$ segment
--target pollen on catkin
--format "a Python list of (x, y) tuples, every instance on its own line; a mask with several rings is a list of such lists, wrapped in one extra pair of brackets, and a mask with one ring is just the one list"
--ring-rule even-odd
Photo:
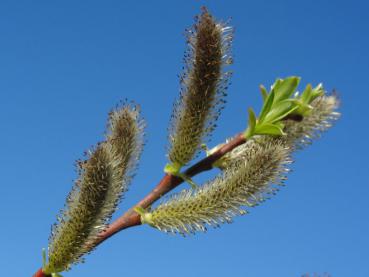
[(58, 218), (58, 222), (53, 226), (51, 235), (49, 239), (48, 261), (42, 271), (48, 274), (68, 270), (71, 264), (81, 262), (83, 255), (89, 253), (96, 245), (95, 241), (99, 233), (106, 227), (122, 196), (123, 192), (127, 190), (130, 181), (137, 166), (143, 144), (143, 123), (137, 107), (125, 104), (110, 113), (106, 140), (92, 150), (88, 151), (86, 159), (77, 163), (79, 176), (72, 190), (68, 196), (66, 206)]
[(169, 141), (167, 156), (170, 162), (180, 167), (186, 164), (194, 158), (201, 148), (201, 144), (206, 142), (215, 127), (215, 123), (224, 107), (226, 92), (228, 86), (231, 73), (224, 70), (225, 66), (232, 63), (230, 51), (233, 29), (225, 24), (217, 21), (209, 13), (205, 8), (197, 18), (195, 24), (191, 29), (187, 31), (187, 37), (188, 49), (185, 55), (185, 64), (184, 71), (180, 77), (181, 89), (179, 99), (175, 102), (171, 118), (168, 137)]
[(280, 184), (285, 177), (285, 173), (289, 170), (286, 167), (291, 161), (289, 156), (290, 152), (283, 142), (270, 138), (258, 137), (258, 140), (253, 139), (241, 146), (244, 150), (221, 174), (202, 186), (195, 189), (187, 189), (171, 196), (151, 212), (150, 225), (162, 231), (182, 234), (193, 233), (197, 231), (206, 231), (206, 225), (216, 227), (221, 223), (230, 222), (234, 216), (246, 213), (245, 207), (252, 207), (264, 200), (267, 195), (275, 192), (276, 188), (273, 184)]

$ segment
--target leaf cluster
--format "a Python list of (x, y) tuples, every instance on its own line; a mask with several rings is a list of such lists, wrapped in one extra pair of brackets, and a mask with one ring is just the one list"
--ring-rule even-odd
[(277, 79), (275, 83), (272, 86), (270, 92), (267, 91), (264, 86), (260, 86), (260, 90), (263, 98), (263, 105), (259, 117), (256, 117), (254, 110), (250, 107), (248, 111), (249, 113), (248, 127), (245, 132), (245, 138), (249, 138), (255, 135), (285, 135), (283, 119), (284, 121), (288, 116), (293, 114), (301, 116), (306, 116), (312, 109), (311, 102), (319, 96), (323, 96), (324, 92), (322, 85), (318, 85), (314, 90), (311, 85), (307, 85), (305, 89), (301, 95), (295, 93), (300, 81), (300, 77), (292, 76), (284, 79)]

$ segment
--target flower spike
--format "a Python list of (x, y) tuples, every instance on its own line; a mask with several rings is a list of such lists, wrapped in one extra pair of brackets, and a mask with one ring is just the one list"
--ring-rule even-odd
[(184, 190), (172, 196), (150, 212), (144, 214), (141, 218), (150, 218), (150, 225), (164, 232), (179, 233), (183, 235), (206, 230), (206, 226), (218, 227), (222, 223), (231, 222), (234, 216), (246, 213), (245, 206), (252, 207), (264, 200), (267, 195), (273, 193), (277, 189), (271, 185), (271, 183), (278, 184), (285, 178), (284, 175), (287, 171), (285, 166), (290, 163), (289, 151), (283, 142), (275, 140), (269, 137), (265, 137), (257, 142), (253, 140), (241, 146), (243, 150), (241, 154), (229, 164), (226, 170), (214, 179), (195, 189)]
[(54, 225), (49, 243), (48, 261), (43, 267), (43, 273), (58, 277), (58, 273), (69, 269), (72, 264), (82, 261), (82, 256), (92, 251), (96, 245), (95, 241), (99, 233), (105, 229), (123, 194), (127, 189), (137, 165), (143, 145), (143, 122), (136, 106), (124, 105), (110, 112), (108, 127), (109, 131), (104, 142), (100, 143), (95, 149), (88, 151), (86, 160), (79, 162), (78, 167), (79, 177), (68, 197), (66, 206), (58, 218), (58, 223)]
[(185, 55), (185, 70), (181, 77), (181, 91), (179, 100), (175, 103), (171, 119), (169, 135), (168, 158), (170, 162), (166, 168), (171, 170), (166, 172), (174, 175), (180, 171), (181, 167), (185, 165), (194, 158), (201, 149), (201, 144), (205, 143), (208, 138), (215, 127), (215, 123), (219, 116), (225, 102), (226, 91), (229, 82), (230, 72), (224, 72), (225, 66), (231, 63), (230, 49), (232, 40), (232, 33), (233, 29), (223, 23), (217, 22), (209, 12), (204, 8), (202, 13), (197, 17), (196, 22), (192, 29), (187, 31), (187, 35), (188, 49)]

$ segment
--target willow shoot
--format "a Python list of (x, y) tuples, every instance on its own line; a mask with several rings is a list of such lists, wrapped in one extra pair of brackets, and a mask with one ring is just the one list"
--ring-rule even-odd
[[(168, 163), (164, 168), (165, 176), (151, 192), (114, 222), (109, 222), (132, 179), (142, 151), (144, 138), (144, 122), (136, 105), (124, 103), (110, 112), (105, 139), (87, 152), (85, 159), (77, 162), (78, 177), (52, 230), (47, 251), (44, 255), (42, 268), (35, 273), (34, 277), (57, 276), (79, 262), (98, 245), (113, 235), (129, 227), (146, 224), (164, 232), (188, 235), (227, 223), (232, 222), (235, 216), (247, 214), (249, 210), (275, 194), (286, 180), (294, 151), (302, 149), (329, 128), (339, 117), (338, 109), (339, 103), (337, 95), (328, 95), (321, 84), (315, 87), (309, 84), (300, 94), (297, 90), (301, 77), (293, 76), (276, 80), (269, 90), (260, 85), (263, 102), (259, 115), (255, 113), (253, 108), (249, 108), (247, 129), (209, 150), (205, 146), (216, 126), (216, 122), (224, 106), (231, 73), (227, 68), (232, 62), (231, 49), (234, 29), (226, 23), (217, 20), (204, 8), (192, 27), (186, 31), (187, 47), (184, 70), (180, 79), (181, 92), (175, 103), (170, 121), (167, 152)], [(217, 176), (201, 185), (194, 184), (191, 177), (214, 168), (219, 168)], [(184, 181), (190, 182), (191, 187), (162, 198)], [(194, 163), (202, 148), (206, 148), (206, 156)], [(235, 118), (244, 118), (243, 114)], [(161, 198), (161, 202), (154, 204)]]

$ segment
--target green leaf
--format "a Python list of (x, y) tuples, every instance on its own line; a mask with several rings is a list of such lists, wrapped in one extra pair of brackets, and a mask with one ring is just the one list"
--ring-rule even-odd
[(272, 107), (274, 101), (275, 93), (273, 89), (270, 94), (268, 96), (266, 100), (263, 105), (261, 113), (260, 112), (259, 122), (263, 122), (266, 115), (268, 114)]
[(277, 80), (277, 81), (273, 89), (274, 91), (275, 89), (275, 102), (277, 102), (290, 98), (291, 96), (295, 91), (300, 81), (300, 78), (295, 76), (291, 76), (283, 80), (281, 79)]
[(258, 125), (255, 130), (255, 134), (262, 135), (285, 135), (285, 133), (283, 131), (283, 124), (272, 124), (264, 123), (266, 124)]
[(310, 101), (312, 94), (312, 88), (311, 84), (308, 84), (302, 94), (300, 98), (302, 103), (310, 103)]
[(256, 125), (256, 117), (254, 112), (252, 108), (249, 108), (248, 111), (249, 114), (248, 127), (245, 132), (244, 134), (245, 138), (251, 138), (249, 137), (253, 136)]
[(293, 103), (293, 99), (286, 99), (286, 100), (279, 102), (266, 116), (264, 122), (270, 123), (274, 123), (282, 119), (297, 109), (298, 107), (297, 105)]
[(273, 85), (272, 84), (271, 90), (275, 90), (279, 89), (280, 86), (283, 81), (283, 79), (276, 79), (276, 80)]
[(268, 97), (268, 93), (266, 89), (263, 85), (260, 85), (259, 88), (262, 95), (263, 101), (264, 103)]

